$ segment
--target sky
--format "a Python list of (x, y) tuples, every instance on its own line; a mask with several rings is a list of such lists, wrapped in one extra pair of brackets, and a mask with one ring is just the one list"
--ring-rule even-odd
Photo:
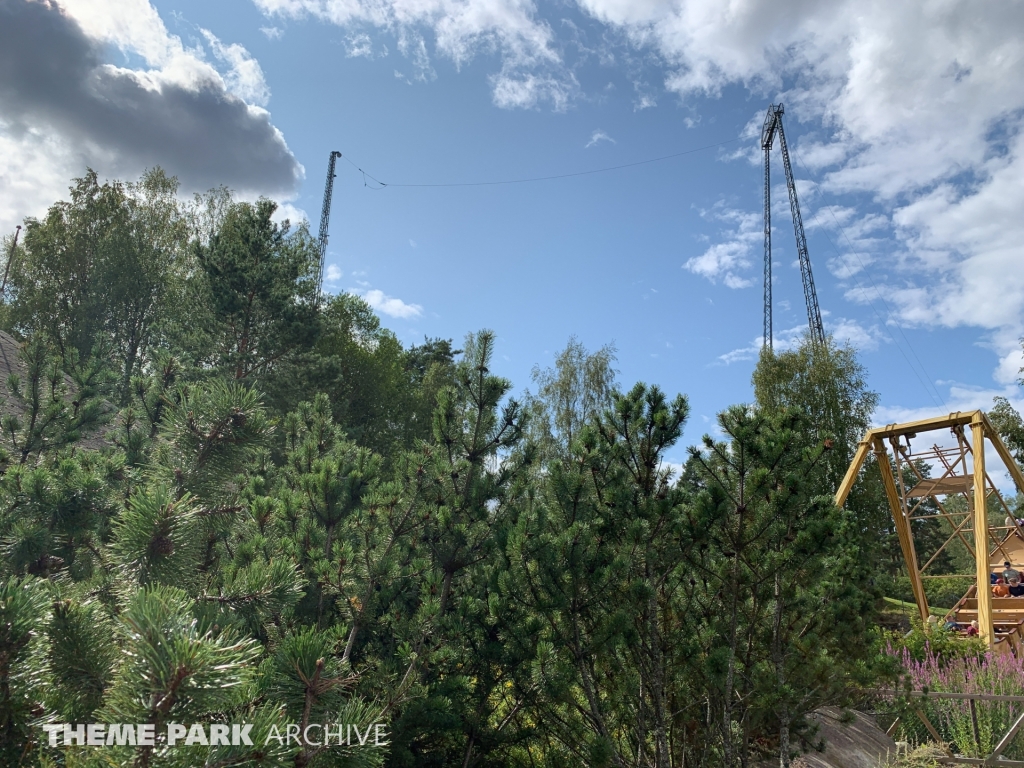
[[(825, 330), (856, 346), (879, 401), (878, 424), (988, 406), (999, 394), (1024, 407), (1020, 378), (1024, 308), (1024, 1), (940, 0), (895, 3), (866, 0), (217, 0), (0, 0), (0, 234), (45, 211), (88, 166), (107, 178), (131, 178), (158, 164), (180, 179), (184, 195), (224, 184), (245, 200), (265, 195), (280, 202), (280, 216), (318, 224), (329, 152), (340, 150), (324, 286), (362, 295), (405, 344), (491, 328), (499, 338), (493, 369), (525, 390), (535, 366), (548, 367), (572, 335), (591, 349), (614, 343), (622, 385), (644, 381), (689, 396), (692, 416), (673, 461), (715, 425), (716, 412), (751, 398), (750, 376), (762, 339), (762, 156), (757, 138), (769, 103), (785, 104), (785, 125)], [(775, 348), (790, 346), (808, 325), (780, 153), (771, 156)]]

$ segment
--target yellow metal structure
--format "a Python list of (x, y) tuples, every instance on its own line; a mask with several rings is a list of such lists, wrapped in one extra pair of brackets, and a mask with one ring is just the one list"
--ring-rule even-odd
[[(976, 619), (980, 636), (992, 647), (1017, 652), (1024, 651), (1024, 597), (993, 597), (990, 585), (990, 573), (1001, 571), (1006, 560), (1016, 569), (1024, 569), (1024, 531), (994, 484), (986, 465), (986, 443), (990, 444), (1020, 493), (1024, 493), (1024, 476), (983, 411), (977, 410), (901, 424), (892, 424), (870, 430), (862, 440), (835, 497), (836, 504), (843, 507), (871, 452), (876, 458), (915, 599), (922, 621), (928, 621), (929, 611), (924, 579), (972, 576), (976, 582), (946, 618), (964, 624)], [(944, 543), (921, 564), (914, 538), (914, 521), (927, 517), (944, 521), (949, 534)], [(950, 544), (963, 545), (974, 561), (975, 574), (933, 574), (927, 570)], [(939, 430), (949, 430), (956, 441), (955, 447), (940, 448), (933, 440), (926, 451), (911, 451), (911, 440)], [(989, 509), (998, 509), (1006, 524), (993, 526), (988, 517)], [(922, 463), (944, 471), (938, 477), (926, 478), (921, 470)], [(950, 503), (950, 499), (959, 497), (964, 501)]]

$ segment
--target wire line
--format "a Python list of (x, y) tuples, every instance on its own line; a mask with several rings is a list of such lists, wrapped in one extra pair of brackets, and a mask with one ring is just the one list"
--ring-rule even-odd
[[(426, 183), (387, 183), (380, 180), (343, 155), (344, 159), (363, 176), (364, 187), (376, 191), (391, 187), (416, 188), (471, 187), (519, 184), (584, 176), (624, 169), (668, 160), (716, 148), (750, 138), (744, 134), (731, 139), (645, 160), (588, 170), (562, 174), (503, 180), (470, 182)], [(917, 363), (916, 368), (872, 303), (872, 310), (929, 396), (937, 396), (939, 401), (945, 406), (945, 401), (933, 383), (929, 389), (930, 377), (919, 357), (871, 276), (859, 254), (829, 204), (824, 204), (849, 245), (852, 253), (857, 259), (872, 285), (890, 320), (896, 327)], [(838, 256), (843, 256), (823, 225), (821, 230)], [(851, 275), (863, 291), (864, 287), (856, 273)], [(795, 162), (807, 173), (799, 159), (794, 155)], [(379, 186), (374, 187), (367, 183), (367, 178)], [(817, 221), (817, 212), (813, 211), (812, 218)], [(920, 373), (924, 374), (923, 380)]]
[(743, 135), (727, 140), (667, 155), (629, 163), (589, 170), (562, 174), (516, 179), (470, 182), (434, 183), (386, 183), (377, 179), (354, 163), (346, 157), (345, 159), (364, 176), (364, 186), (368, 186), (365, 181), (366, 176), (381, 186), (375, 189), (390, 187), (419, 188), (491, 186), (517, 184), (560, 179), (596, 174), (663, 161), (719, 147), (747, 138)]

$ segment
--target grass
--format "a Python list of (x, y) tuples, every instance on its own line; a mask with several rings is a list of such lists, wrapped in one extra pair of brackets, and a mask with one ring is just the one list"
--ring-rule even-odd
[(947, 755), (938, 744), (932, 743), (927, 743), (917, 747), (909, 752), (891, 756), (880, 768), (938, 768), (943, 764), (939, 760)]
[[(896, 606), (908, 612), (912, 611), (916, 616), (918, 609), (915, 603), (907, 602), (888, 597), (883, 597), (884, 601), (888, 604)], [(929, 606), (929, 613), (940, 618), (944, 617), (949, 611), (949, 609)]]

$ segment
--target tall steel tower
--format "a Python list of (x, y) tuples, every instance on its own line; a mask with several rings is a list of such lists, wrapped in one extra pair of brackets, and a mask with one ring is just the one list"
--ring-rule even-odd
[(779, 138), (790, 203), (811, 337), (813, 341), (823, 344), (825, 338), (798, 200), (782, 120), (784, 108), (782, 103), (770, 105), (762, 128), (761, 143), (764, 155), (764, 345), (771, 349), (773, 345), (772, 304), (771, 224), (770, 173), (770, 156), (776, 134)]
[(315, 301), (319, 306), (323, 280), (329, 227), (329, 222), (335, 174), (336, 159), (342, 156), (341, 152), (333, 150), (330, 154), (320, 224), (318, 240), (318, 251), (319, 261), (316, 285)]

